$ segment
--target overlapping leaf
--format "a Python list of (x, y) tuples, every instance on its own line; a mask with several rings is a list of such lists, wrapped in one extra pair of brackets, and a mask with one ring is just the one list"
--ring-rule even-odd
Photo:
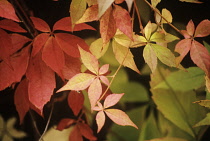
[(3, 19), (5, 20), (1, 20), (0, 23), (0, 28), (8, 30), (14, 32), (19, 32), (23, 33), (28, 32), (26, 30), (22, 28), (19, 24), (13, 21), (8, 19)]

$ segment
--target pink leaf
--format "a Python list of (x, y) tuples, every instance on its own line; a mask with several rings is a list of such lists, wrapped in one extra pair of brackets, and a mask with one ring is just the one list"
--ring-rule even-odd
[(194, 37), (204, 37), (209, 35), (210, 33), (210, 21), (208, 20), (204, 20), (200, 22), (197, 27), (195, 31), (195, 33)]
[(191, 39), (184, 39), (180, 41), (176, 44), (175, 48), (175, 52), (177, 52), (181, 55), (177, 57), (176, 58), (176, 63), (177, 65), (180, 64), (180, 63), (187, 54), (188, 53), (190, 49), (192, 44), (190, 43), (192, 42)]
[(190, 51), (190, 55), (193, 62), (204, 71), (207, 75), (208, 76), (210, 76), (210, 56), (207, 49), (201, 44), (198, 42), (194, 40), (192, 43), (192, 46)]
[(0, 17), (2, 17), (13, 20), (19, 22), (19, 18), (16, 16), (15, 11), (12, 5), (6, 0), (0, 0)]
[(57, 126), (56, 130), (62, 131), (62, 130), (67, 128), (72, 125), (72, 124), (76, 122), (76, 120), (68, 118), (65, 118), (61, 120)]
[(42, 58), (45, 63), (54, 71), (62, 78), (63, 78), (63, 75), (62, 70), (64, 66), (65, 62), (64, 54), (62, 50), (61, 50), (54, 37), (51, 36), (47, 41), (44, 46), (42, 53)]
[(100, 132), (100, 131), (104, 125), (105, 121), (105, 115), (103, 111), (99, 111), (96, 116), (96, 122), (98, 127), (97, 132), (97, 133)]
[(78, 126), (81, 134), (86, 138), (90, 140), (97, 140), (97, 139), (93, 134), (93, 132), (91, 128), (86, 124), (82, 123), (78, 123)]
[(126, 113), (120, 110), (116, 109), (106, 109), (105, 112), (110, 119), (114, 122), (119, 125), (126, 126), (132, 126), (138, 129), (138, 128), (130, 119)]
[(29, 99), (32, 104), (38, 109), (39, 113), (40, 114), (42, 115), (44, 105), (50, 100), (51, 96), (53, 93), (55, 86), (55, 76), (53, 71), (43, 62), (41, 58), (41, 54), (40, 53), (35, 56), (35, 57), (31, 59), (26, 75), (29, 81), (29, 91), (28, 89), (29, 95)]
[(49, 33), (44, 33), (37, 35), (33, 41), (33, 45), (32, 54), (33, 57), (38, 53), (45, 44), (50, 36)]
[(99, 70), (99, 74), (101, 75), (107, 73), (109, 69), (109, 64), (106, 64), (102, 66)]
[(187, 31), (190, 36), (192, 37), (194, 33), (195, 29), (195, 28), (194, 24), (192, 20), (190, 20), (187, 25), (186, 28)]
[(79, 47), (79, 49), (81, 57), (82, 62), (88, 70), (95, 74), (98, 74), (99, 68), (99, 63), (96, 57), (90, 53), (86, 51)]
[(72, 110), (75, 116), (77, 116), (79, 113), (83, 106), (84, 101), (84, 97), (82, 93), (79, 93), (75, 91), (71, 91), (69, 94), (68, 99), (68, 104), (69, 106)]
[(76, 125), (72, 130), (69, 137), (69, 141), (83, 141), (82, 134), (81, 134), (78, 126)]
[(28, 95), (28, 81), (25, 79), (21, 81), (16, 90), (14, 96), (14, 101), (16, 108), (17, 111), (19, 115), (20, 120), (20, 124), (22, 124), (23, 121), (25, 116), (28, 111), (30, 107)]
[(39, 18), (35, 17), (30, 17), (36, 29), (43, 32), (51, 32), (49, 25), (43, 20)]
[(67, 90), (73, 90), (77, 91), (86, 89), (93, 81), (95, 77), (94, 75), (86, 73), (80, 73), (76, 75), (69, 80), (66, 85), (65, 85), (60, 89), (56, 92), (59, 92)]
[(3, 20), (1, 20), (0, 23), (0, 28), (1, 28), (14, 32), (20, 32), (24, 33), (28, 32), (24, 29), (17, 23), (11, 20), (5, 19)]
[(106, 85), (109, 86), (110, 84), (108, 78), (105, 76), (99, 76), (100, 80)]
[(131, 18), (128, 11), (121, 7), (117, 5), (114, 5), (114, 9), (113, 13), (114, 19), (115, 19), (117, 28), (119, 28), (119, 30), (120, 30), (131, 39), (133, 40), (133, 34), (132, 25)]
[(59, 45), (62, 50), (67, 54), (73, 57), (80, 57), (79, 48), (78, 50), (78, 45), (82, 48), (87, 51), (89, 48), (89, 47), (85, 42), (84, 40), (76, 36), (70, 34), (64, 33), (56, 33), (55, 36), (55, 38)]
[(104, 107), (105, 109), (110, 107), (113, 106), (118, 103), (121, 98), (124, 94), (124, 93), (120, 94), (111, 94), (107, 96), (104, 102)]
[(96, 103), (100, 97), (102, 93), (102, 87), (99, 79), (97, 77), (90, 85), (89, 89), (88, 90), (88, 95), (90, 102), (91, 106), (91, 110), (94, 106), (95, 108)]

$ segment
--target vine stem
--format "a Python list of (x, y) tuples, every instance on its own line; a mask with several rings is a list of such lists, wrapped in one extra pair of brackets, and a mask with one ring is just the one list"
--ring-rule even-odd
[[(141, 19), (140, 13), (137, 6), (136, 1), (137, 0), (134, 0), (134, 7), (137, 14), (138, 19), (139, 23), (139, 27), (140, 29), (142, 34), (144, 35), (142, 22)], [(133, 16), (133, 18), (134, 18), (134, 17)]]
[(162, 19), (163, 19), (175, 30), (182, 35), (183, 35), (181, 31), (172, 24), (164, 17), (162, 15), (158, 10), (154, 7), (146, 0), (144, 0), (149, 6), (152, 10), (162, 17)]

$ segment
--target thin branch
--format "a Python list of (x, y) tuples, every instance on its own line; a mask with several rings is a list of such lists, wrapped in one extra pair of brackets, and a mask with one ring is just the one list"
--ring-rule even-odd
[(40, 138), (41, 135), (39, 131), (37, 126), (36, 121), (34, 118), (33, 114), (31, 110), (29, 110), (29, 113), (32, 120), (32, 123), (36, 131), (36, 132)]
[(138, 16), (139, 26), (140, 29), (142, 34), (144, 35), (142, 22), (141, 19), (140, 13), (137, 6), (136, 1), (137, 0), (134, 0), (134, 6), (137, 16)]

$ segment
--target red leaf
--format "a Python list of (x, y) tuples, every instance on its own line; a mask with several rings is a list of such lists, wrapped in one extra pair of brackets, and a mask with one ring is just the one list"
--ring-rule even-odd
[(54, 71), (62, 78), (63, 78), (63, 75), (62, 70), (64, 66), (65, 62), (64, 54), (63, 52), (56, 41), (54, 37), (51, 36), (47, 41), (44, 46), (42, 53), (42, 58), (45, 63)]
[(82, 123), (78, 123), (78, 126), (81, 134), (86, 138), (90, 140), (97, 140), (97, 139), (93, 134), (93, 132), (91, 128), (86, 124)]
[(57, 126), (56, 130), (63, 131), (61, 130), (65, 129), (69, 127), (74, 123), (76, 123), (76, 120), (68, 118), (65, 118), (61, 120)]
[[(81, 69), (81, 62), (79, 58), (74, 58), (67, 55), (65, 55), (65, 65), (62, 71), (63, 73), (64, 78), (68, 80), (70, 79), (77, 74), (80, 73)], [(75, 67), (72, 67), (73, 66)]]
[(27, 79), (23, 79), (25, 80), (22, 80), (16, 89), (14, 96), (14, 101), (16, 108), (17, 112), (18, 112), (20, 120), (20, 124), (22, 124), (24, 118), (30, 107), (28, 95), (28, 83)]
[(103, 43), (105, 44), (108, 43), (111, 38), (115, 35), (116, 31), (116, 26), (115, 21), (113, 15), (113, 11), (111, 7), (108, 9), (107, 10), (101, 18), (100, 21), (100, 30), (101, 38), (103, 39)]
[(99, 70), (99, 74), (101, 75), (107, 73), (109, 69), (109, 64), (104, 64), (106, 65), (101, 66)]
[(15, 11), (12, 5), (6, 0), (0, 0), (0, 17), (2, 17), (13, 20), (19, 22), (19, 20), (15, 13)]
[(78, 45), (82, 48), (87, 51), (89, 48), (89, 47), (85, 42), (84, 40), (76, 36), (70, 34), (64, 33), (56, 33), (55, 36), (55, 38), (59, 45), (62, 50), (67, 54), (73, 57), (80, 57), (80, 54), (78, 49)]
[(176, 58), (176, 63), (177, 65), (180, 64), (180, 63), (187, 54), (188, 53), (190, 49), (192, 44), (190, 43), (192, 42), (191, 39), (184, 39), (180, 41), (176, 44), (175, 48), (175, 52), (177, 52), (181, 55), (177, 57)]
[(29, 81), (29, 91), (28, 89), (29, 95), (29, 99), (32, 104), (38, 109), (39, 113), (40, 114), (42, 115), (44, 105), (50, 100), (51, 96), (53, 93), (55, 86), (55, 76), (53, 71), (43, 62), (41, 58), (41, 54), (37, 54), (33, 59), (32, 57), (26, 75)]
[(194, 24), (192, 20), (190, 20), (187, 25), (186, 28), (187, 31), (190, 36), (193, 36), (195, 29), (195, 28)]
[(83, 141), (82, 134), (81, 134), (78, 126), (76, 125), (72, 130), (69, 137), (69, 141)]
[(132, 25), (131, 18), (128, 11), (121, 7), (117, 5), (114, 5), (114, 9), (113, 13), (114, 19), (115, 19), (117, 28), (119, 28), (119, 30), (120, 30), (131, 39), (133, 40), (133, 34)]
[(49, 25), (43, 20), (39, 18), (35, 17), (30, 17), (36, 29), (43, 32), (51, 32)]
[(75, 116), (77, 116), (82, 108), (83, 106), (84, 101), (84, 97), (82, 93), (79, 93), (75, 91), (71, 91), (68, 96), (68, 104), (69, 106), (72, 110)]
[(195, 31), (195, 33), (194, 37), (204, 37), (209, 35), (210, 33), (210, 21), (208, 20), (204, 20), (200, 22), (197, 27)]
[(124, 93), (120, 94), (111, 94), (107, 96), (104, 102), (104, 107), (105, 109), (110, 107), (113, 106), (118, 103), (121, 98), (124, 94)]
[(0, 28), (1, 28), (11, 31), (16, 32), (20, 32), (24, 33), (28, 32), (24, 29), (17, 23), (11, 20), (5, 19), (3, 20), (1, 20), (0, 23)]
[(193, 62), (205, 72), (207, 76), (210, 76), (210, 56), (207, 49), (201, 44), (198, 42), (194, 40), (193, 39), (192, 46), (190, 51), (190, 55)]
[(91, 107), (92, 110), (94, 106), (95, 108), (96, 103), (100, 97), (102, 93), (102, 87), (99, 79), (97, 77), (90, 85), (89, 89), (88, 90), (88, 96), (90, 101)]
[(114, 122), (119, 125), (126, 126), (132, 126), (138, 129), (138, 128), (130, 119), (126, 113), (120, 110), (116, 109), (106, 109), (105, 112), (110, 119)]
[(19, 34), (13, 33), (15, 34), (11, 34), (12, 44), (13, 45), (11, 51), (10, 49), (10, 54), (12, 54), (16, 52), (22, 48), (27, 42), (31, 41), (31, 39), (30, 39), (25, 36), (23, 36)]
[[(71, 18), (69, 17), (65, 17), (56, 22), (54, 26), (53, 25), (53, 30), (62, 30), (72, 32), (72, 27)], [(95, 30), (94, 28), (86, 24), (82, 23), (83, 24), (76, 24), (73, 30), (74, 31), (79, 31), (88, 29), (91, 30)]]
[(96, 116), (96, 122), (98, 127), (97, 132), (97, 133), (100, 132), (100, 131), (104, 125), (105, 121), (105, 115), (103, 111), (99, 111)]
[(43, 34), (39, 34), (38, 37), (37, 35), (33, 41), (33, 45), (32, 54), (33, 57), (38, 53), (45, 44), (50, 36), (49, 33), (41, 33)]
[(19, 52), (10, 57), (11, 65), (11, 67), (9, 67), (3, 60), (0, 64), (0, 79), (1, 77), (0, 86), (0, 90), (2, 90), (6, 88), (12, 84), (12, 83), (19, 82), (24, 74), (25, 74), (28, 64), (29, 57), (29, 53), (28, 51), (29, 47), (26, 47)]

